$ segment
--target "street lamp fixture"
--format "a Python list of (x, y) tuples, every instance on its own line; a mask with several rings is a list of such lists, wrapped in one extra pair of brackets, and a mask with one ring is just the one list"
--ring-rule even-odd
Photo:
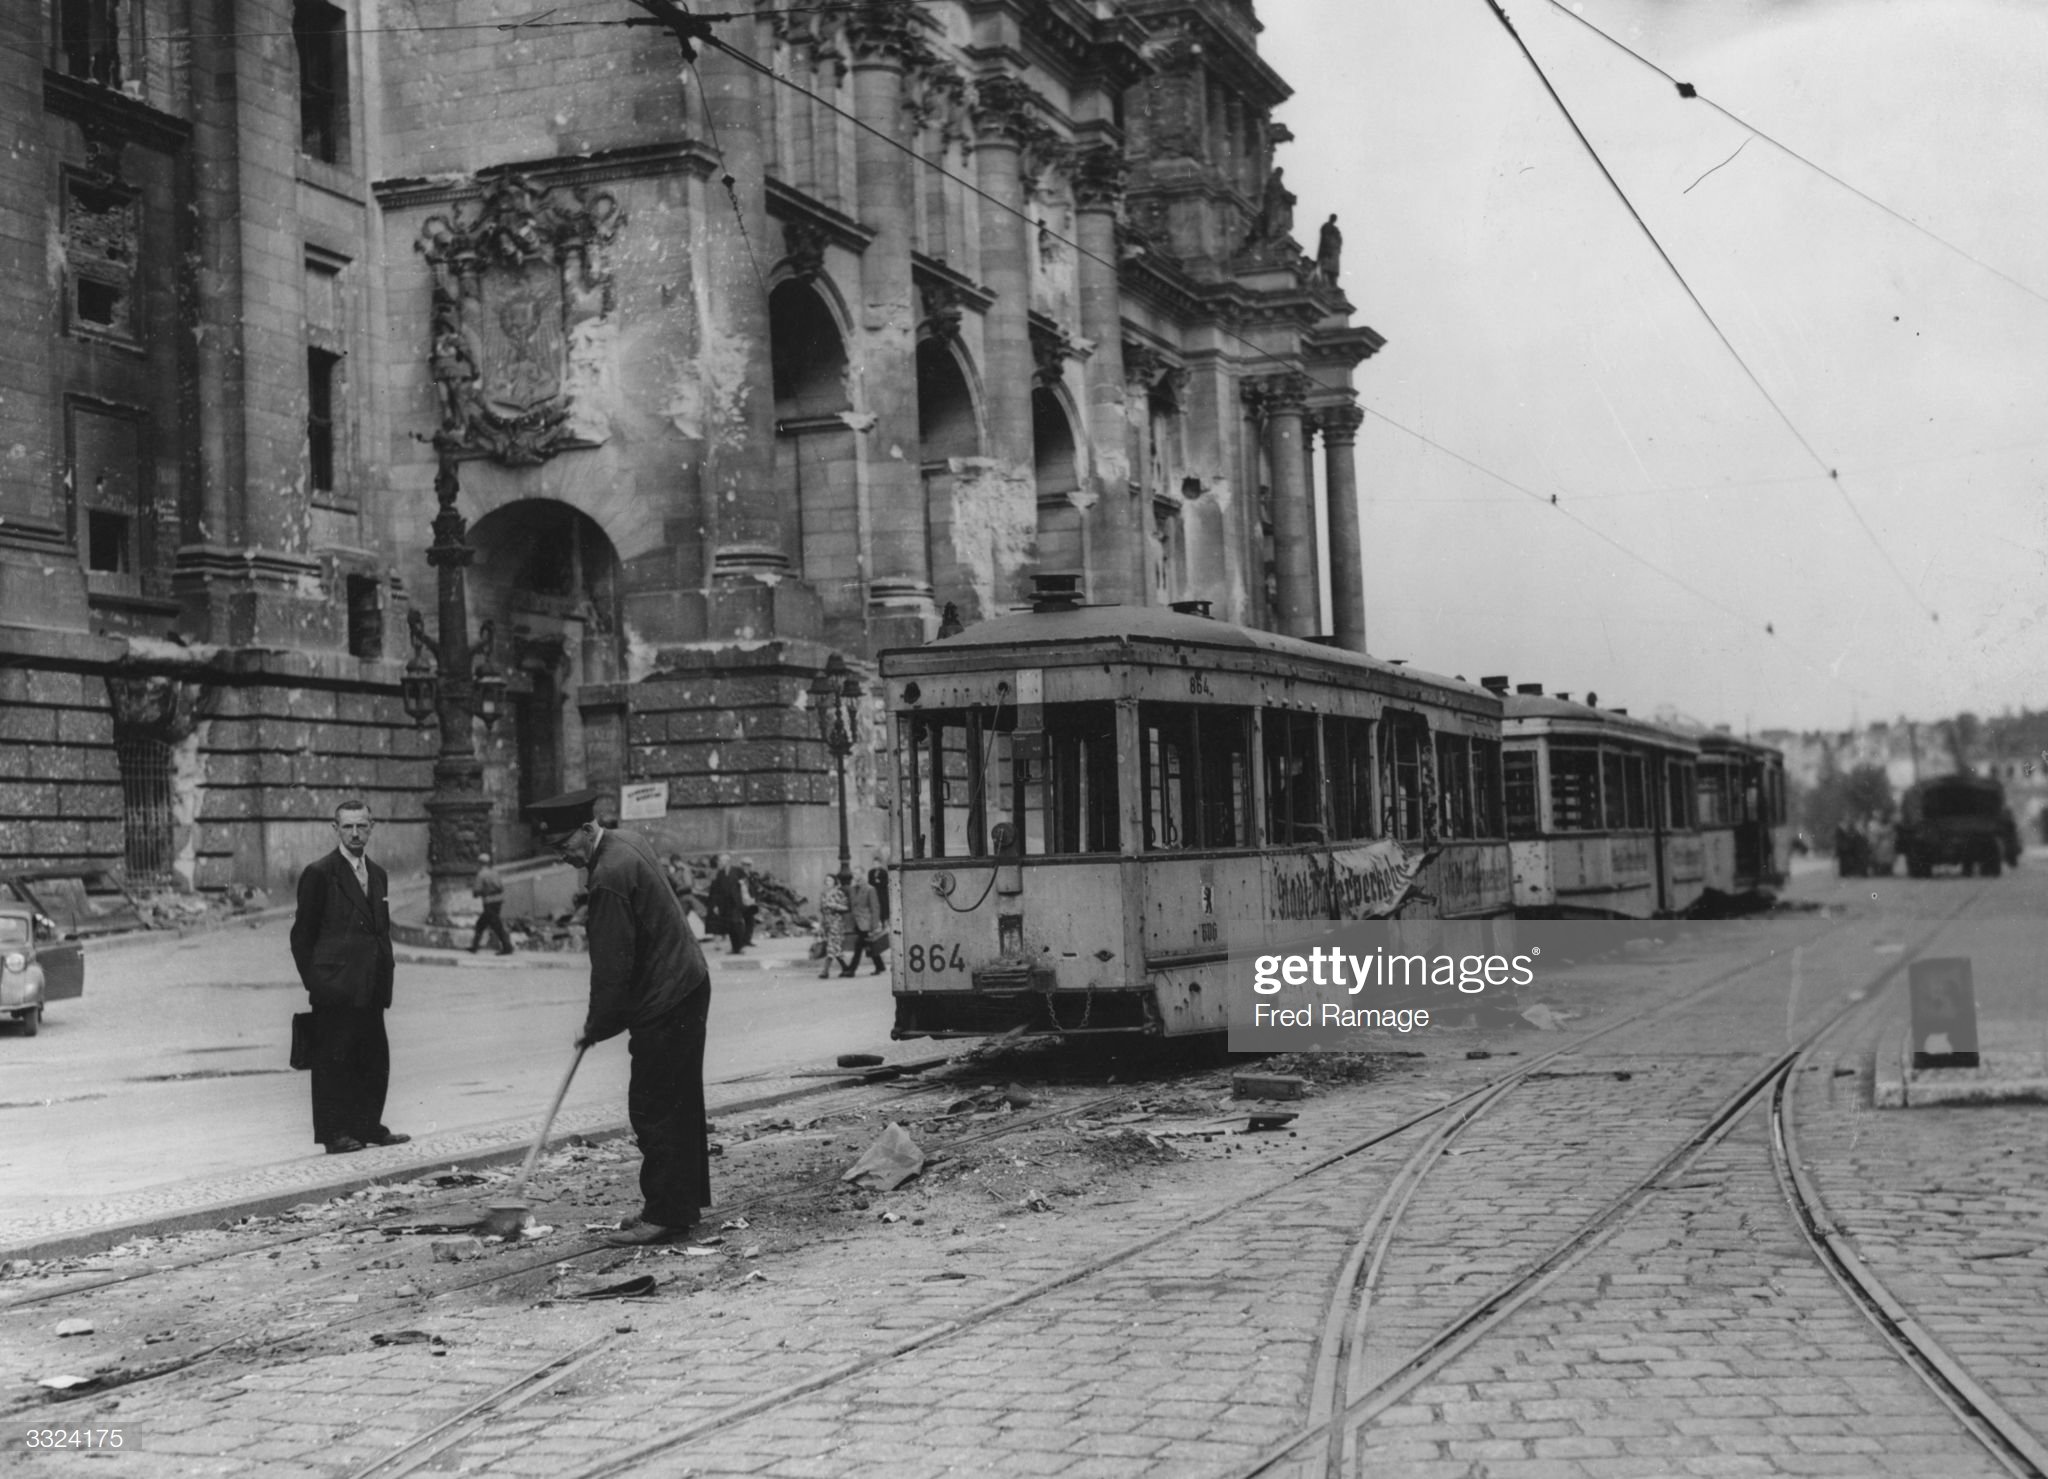
[(414, 654), (400, 681), (404, 711), (420, 725), (438, 719), (442, 744), (435, 761), (433, 791), (428, 801), (430, 894), (428, 924), (452, 928), (451, 907), (467, 898), (478, 863), (478, 853), (488, 847), (491, 804), (483, 792), (482, 767), (472, 735), (472, 718), (492, 728), (503, 709), (507, 680), (491, 659), (493, 622), (481, 622), (475, 643), (469, 641), (465, 569), (476, 553), (466, 540), (466, 523), (455, 506), (460, 490), (454, 453), (443, 447), (434, 483), (439, 506), (427, 559), (438, 573), (438, 636), (430, 634), (417, 607), (408, 615)]
[(849, 672), (842, 655), (834, 652), (808, 689), (822, 742), (833, 759), (837, 778), (839, 883), (844, 887), (851, 881), (846, 762), (854, 747), (858, 731), (859, 701), (864, 694), (861, 682)]

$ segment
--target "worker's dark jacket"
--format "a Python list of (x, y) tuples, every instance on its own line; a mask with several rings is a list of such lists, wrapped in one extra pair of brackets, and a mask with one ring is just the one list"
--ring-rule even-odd
[(297, 912), (290, 934), (291, 951), (299, 974), (314, 1007), (387, 1008), (391, 1005), (394, 962), (390, 928), (387, 873), (378, 863), (367, 859), (368, 896), (357, 882), (352, 868), (339, 849), (309, 865), (301, 874), (297, 890)]
[(628, 1029), (649, 1027), (675, 1011), (689, 994), (708, 984), (708, 970), (685, 915), (652, 849), (638, 837), (614, 830), (604, 831), (589, 869), (587, 935), (591, 964), (589, 1012), (583, 1036), (589, 1042), (602, 1041)]

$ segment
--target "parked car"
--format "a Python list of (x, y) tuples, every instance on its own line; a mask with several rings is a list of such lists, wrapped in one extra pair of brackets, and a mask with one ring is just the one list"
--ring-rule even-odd
[(0, 1019), (10, 1018), (18, 1024), (22, 1036), (37, 1035), (46, 1003), (83, 996), (83, 945), (76, 939), (60, 939), (56, 923), (29, 904), (0, 899)]
[(0, 902), (9, 899), (33, 906), (53, 921), (63, 937), (80, 939), (149, 928), (135, 902), (116, 874), (106, 870), (47, 869), (0, 874)]

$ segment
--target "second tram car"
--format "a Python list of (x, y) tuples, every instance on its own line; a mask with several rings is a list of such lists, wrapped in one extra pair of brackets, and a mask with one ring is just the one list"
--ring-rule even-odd
[(1235, 921), (1387, 917), (1491, 918), (1513, 907), (1500, 782), (1501, 700), (1487, 690), (1319, 644), (1240, 627), (1177, 608), (1083, 608), (1047, 602), (924, 646), (883, 652), (880, 667), (895, 734), (899, 833), (893, 882), (891, 966), (898, 1038), (1006, 1032), (1195, 1034), (1226, 1028), (1227, 925)]
[(1565, 695), (1546, 696), (1537, 684), (1506, 693), (1506, 679), (1489, 680), (1504, 701), (1504, 780), (1516, 910), (1521, 917), (1645, 918), (1683, 913), (1707, 888), (1704, 849), (1696, 818), (1696, 769), (1701, 747), (1692, 739), (1619, 711), (1573, 702)]
[(1707, 888), (1731, 897), (1777, 888), (1789, 877), (1792, 833), (1787, 804), (1783, 753), (1773, 747), (1738, 738), (1722, 729), (1693, 732), (1700, 748), (1698, 764), (1698, 823), (1705, 850)]

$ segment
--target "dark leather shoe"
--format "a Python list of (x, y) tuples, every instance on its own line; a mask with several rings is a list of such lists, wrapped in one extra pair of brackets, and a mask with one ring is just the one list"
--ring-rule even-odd
[(327, 1154), (344, 1154), (362, 1151), (367, 1147), (364, 1142), (350, 1136), (339, 1136), (326, 1143)]
[(646, 1222), (640, 1222), (604, 1236), (602, 1240), (606, 1245), (617, 1247), (648, 1246), (680, 1242), (686, 1239), (690, 1231), (689, 1227), (674, 1228)]
[(408, 1143), (412, 1137), (408, 1134), (386, 1131), (372, 1137), (365, 1143), (380, 1146), (393, 1146)]

